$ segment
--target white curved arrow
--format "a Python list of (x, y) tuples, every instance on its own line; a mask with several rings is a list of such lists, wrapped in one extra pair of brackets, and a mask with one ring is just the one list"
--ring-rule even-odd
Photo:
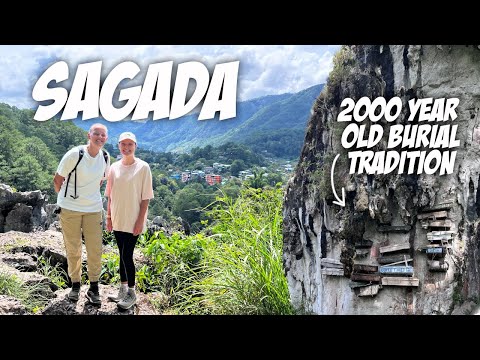
[(331, 169), (331, 184), (333, 192), (334, 195), (337, 200), (338, 201), (333, 201), (334, 204), (337, 204), (341, 206), (341, 207), (345, 207), (345, 190), (342, 186), (342, 196), (341, 200), (336, 192), (334, 184), (334, 170), (335, 164), (340, 154), (337, 154), (334, 160), (333, 161)]

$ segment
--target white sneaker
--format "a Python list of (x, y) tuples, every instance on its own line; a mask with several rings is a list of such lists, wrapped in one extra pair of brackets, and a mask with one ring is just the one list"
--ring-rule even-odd
[(126, 310), (132, 307), (136, 302), (136, 296), (135, 291), (133, 288), (129, 288), (127, 293), (125, 297), (120, 301), (118, 302), (117, 306), (122, 309)]
[(128, 291), (128, 287), (123, 285), (120, 285), (119, 291), (117, 295), (117, 296), (110, 295), (108, 298), (110, 300), (118, 303), (120, 301), (126, 296)]

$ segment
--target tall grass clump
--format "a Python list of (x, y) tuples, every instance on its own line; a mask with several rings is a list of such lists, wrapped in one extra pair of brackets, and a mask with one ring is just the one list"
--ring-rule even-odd
[(184, 301), (185, 298), (194, 298), (196, 289), (192, 285), (197, 278), (198, 271), (203, 261), (205, 254), (213, 242), (202, 234), (187, 236), (179, 233), (175, 233), (171, 236), (167, 237), (163, 232), (156, 232), (145, 240), (142, 251), (148, 260), (148, 264), (145, 264), (136, 271), (137, 286), (141, 291), (148, 292), (161, 292), (168, 300), (167, 302), (169, 307), (173, 307), (177, 304)]
[(66, 272), (59, 263), (52, 265), (51, 258), (47, 258), (43, 256), (38, 256), (38, 264), (39, 266), (37, 272), (49, 278), (52, 282), (54, 284), (59, 288), (64, 288), (68, 287), (67, 281), (68, 277)]
[(262, 189), (244, 188), (239, 198), (234, 201), (227, 197), (219, 197), (215, 206), (208, 214), (215, 220), (211, 229), (212, 237), (216, 242), (216, 246), (206, 253), (201, 272), (193, 286), (198, 290), (194, 294), (202, 294), (179, 305), (186, 305), (190, 311), (194, 308), (191, 302), (196, 301), (198, 307), (194, 309), (199, 313), (222, 314), (294, 314), (282, 263), (282, 205), (283, 191), (279, 189)]

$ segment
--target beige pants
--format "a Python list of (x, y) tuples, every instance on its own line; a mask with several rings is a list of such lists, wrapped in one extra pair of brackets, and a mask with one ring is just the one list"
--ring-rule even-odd
[(102, 216), (101, 212), (90, 213), (74, 211), (62, 208), (60, 215), (60, 219), (66, 251), (68, 267), (68, 274), (73, 282), (81, 282), (82, 266), (82, 231), (84, 236), (87, 253), (87, 263), (88, 277), (91, 283), (99, 280), (101, 269), (102, 241)]

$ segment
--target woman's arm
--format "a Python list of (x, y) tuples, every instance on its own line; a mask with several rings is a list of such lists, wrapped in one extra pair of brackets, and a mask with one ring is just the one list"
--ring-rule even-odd
[(136, 221), (134, 226), (133, 233), (134, 236), (140, 235), (143, 231), (144, 223), (145, 216), (148, 209), (149, 201), (149, 199), (145, 199), (147, 200), (142, 200), (140, 206), (140, 210)]

